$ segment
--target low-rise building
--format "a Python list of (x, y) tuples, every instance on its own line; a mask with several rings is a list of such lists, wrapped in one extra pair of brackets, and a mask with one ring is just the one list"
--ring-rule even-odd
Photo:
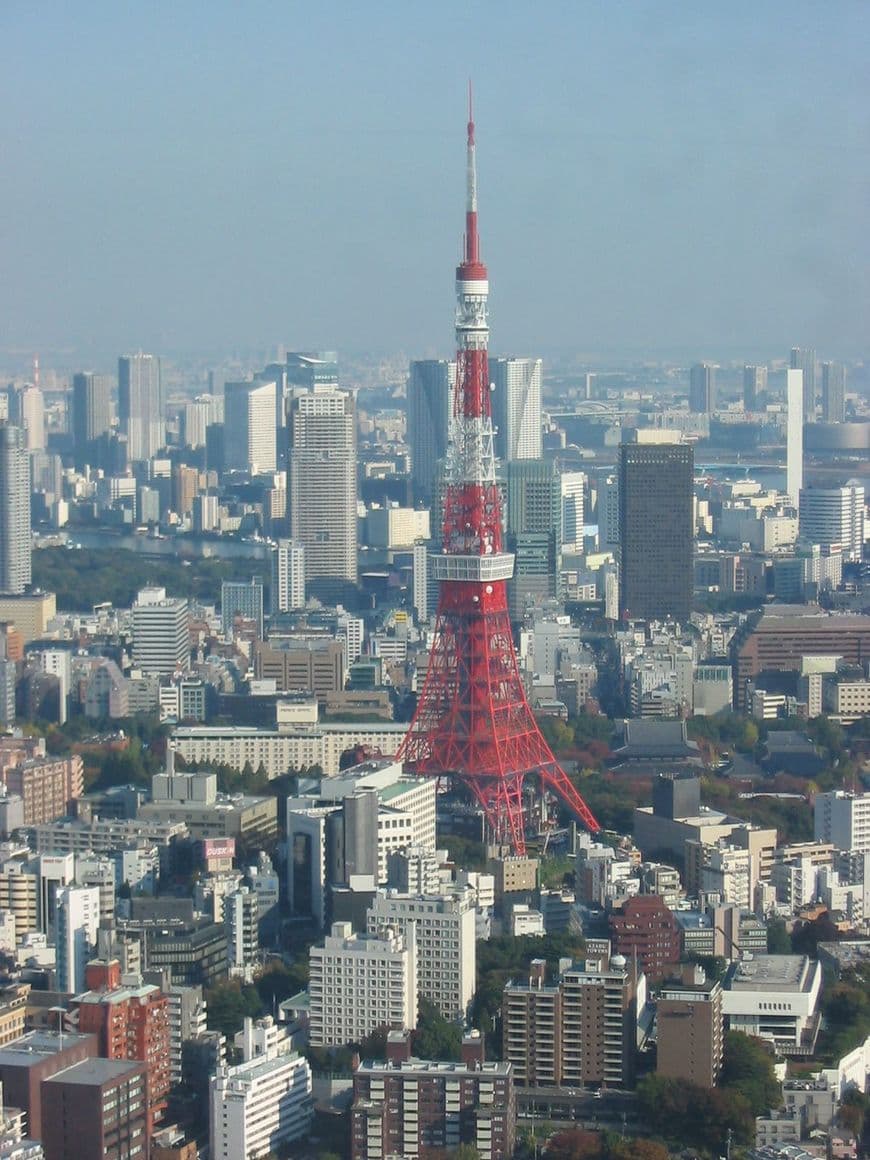
[(812, 1055), (819, 1026), (818, 1004), (823, 970), (819, 962), (800, 955), (759, 955), (733, 964), (726, 977), (723, 995), (723, 1011), (730, 1029), (770, 1041), (780, 1054), (793, 1056)]
[(173, 732), (173, 742), (179, 754), (187, 761), (202, 764), (224, 764), (241, 772), (248, 763), (255, 770), (262, 766), (270, 778), (279, 777), (291, 770), (303, 770), (318, 766), (328, 778), (340, 773), (340, 760), (343, 753), (358, 746), (364, 746), (389, 756), (395, 755), (407, 731), (407, 724), (399, 722), (360, 722), (324, 723), (313, 726), (273, 730), (230, 726), (177, 727)]

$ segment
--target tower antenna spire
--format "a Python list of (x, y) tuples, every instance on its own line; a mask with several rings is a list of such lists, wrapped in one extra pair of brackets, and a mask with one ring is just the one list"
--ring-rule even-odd
[(479, 263), (479, 243), (477, 225), (477, 185), (475, 135), (475, 128), (473, 116), (473, 94), (472, 83), (469, 78), (468, 87), (467, 157), (466, 174), (466, 210), (465, 263)]
[(457, 779), (468, 787), (480, 805), (496, 843), (509, 845), (517, 855), (525, 853), (524, 779), (536, 774), (543, 790), (557, 794), (590, 831), (599, 830), (597, 822), (548, 747), (529, 706), (516, 657), (508, 608), (507, 582), (513, 574), (514, 556), (504, 549), (499, 486), (496, 473), (488, 359), (488, 272), (480, 256), (477, 226), (477, 188), (472, 86), (468, 90), (466, 225), (464, 258), (456, 272), (456, 378), (445, 468), (442, 551), (431, 556), (432, 574), (440, 590), (432, 651), (416, 714), (397, 754), (417, 775)]

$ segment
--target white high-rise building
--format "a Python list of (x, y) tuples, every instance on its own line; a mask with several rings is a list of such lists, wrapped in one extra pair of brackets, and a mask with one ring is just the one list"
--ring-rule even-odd
[(363, 650), (365, 623), (363, 618), (353, 616), (346, 612), (340, 612), (337, 618), (337, 636), (345, 645), (345, 662), (347, 667), (359, 660)]
[(456, 368), (454, 362), (446, 360), (420, 360), (411, 362), (407, 391), (407, 439), (411, 454), (411, 475), (416, 497), (430, 505), (437, 491), (436, 482), (437, 464), (446, 454)]
[(270, 1017), (254, 1025), (246, 1018), (244, 1031), (236, 1039), (243, 1051), (243, 1062), (235, 1066), (221, 1065), (210, 1081), (209, 1129), (212, 1160), (258, 1160), (277, 1153), (285, 1144), (308, 1137), (313, 1113), (311, 1069), (307, 1061), (292, 1049), (290, 1038), (276, 1033)]
[(152, 459), (165, 444), (165, 429), (160, 360), (153, 355), (139, 353), (119, 358), (118, 381), (118, 391), (119, 417), (122, 433), (127, 436), (129, 459), (134, 462)]
[(709, 850), (709, 856), (701, 872), (701, 884), (703, 891), (719, 893), (722, 902), (739, 906), (745, 910), (752, 910), (752, 893), (754, 885), (752, 871), (752, 856), (749, 850), (730, 845), (726, 841), (721, 841)]
[(476, 966), (476, 911), (474, 891), (468, 890), (461, 893), (430, 895), (399, 894), (392, 891), (378, 893), (367, 913), (367, 929), (369, 934), (382, 935), (391, 928), (407, 933), (410, 925), (415, 925), (418, 960), (417, 981), (419, 995), (435, 1004), (442, 1016), (451, 1021), (465, 1018), (474, 995)]
[(563, 547), (581, 552), (583, 548), (584, 516), (584, 496), (587, 479), (585, 473), (577, 471), (561, 472), (562, 520), (562, 539)]
[(56, 676), (59, 683), (59, 712), (58, 723), (62, 725), (67, 721), (68, 700), (72, 682), (72, 652), (67, 649), (44, 649), (39, 652), (39, 661), (44, 672)]
[(870, 793), (854, 794), (839, 790), (816, 794), (814, 810), (814, 836), (816, 840), (833, 844), (837, 849), (847, 851), (870, 851)]
[(492, 400), (496, 455), (505, 462), (520, 459), (540, 459), (543, 454), (543, 440), (541, 402), (542, 380), (542, 359), (517, 357), (491, 359), (489, 363), (490, 374), (494, 388)]
[(354, 934), (350, 922), (334, 923), (322, 947), (314, 946), (309, 951), (310, 981), (309, 985), (310, 1005), (309, 1040), (311, 1046), (345, 1045), (358, 1042), (380, 1027), (414, 1030), (417, 1020), (417, 953), (414, 923), (409, 923), (405, 935), (388, 929), (382, 937)]
[(147, 674), (172, 675), (175, 671), (188, 669), (190, 655), (189, 609), (187, 601), (180, 598), (167, 598), (165, 589), (156, 587), (140, 589), (132, 610), (133, 638), (133, 664)]
[(326, 385), (301, 393), (292, 400), (289, 419), (290, 439), (288, 482), (289, 525), (292, 538), (301, 542), (305, 549), (306, 590), (319, 589), (324, 596), (342, 595), (348, 584), (355, 585), (357, 580), (357, 442), (354, 398), (350, 393)]
[(286, 538), (278, 539), (272, 555), (271, 611), (273, 615), (304, 607), (305, 603), (305, 549), (301, 542)]
[(224, 406), (224, 465), (227, 470), (246, 471), (253, 475), (274, 472), (277, 467), (276, 385), (270, 380), (255, 379), (250, 381), (229, 382), (225, 383)]
[(803, 484), (803, 435), (804, 413), (804, 392), (803, 371), (794, 368), (786, 371), (787, 381), (787, 417), (786, 440), (787, 471), (786, 490), (794, 507), (799, 510), (800, 495)]
[(413, 545), (413, 605), (418, 620), (422, 623), (427, 622), (434, 613), (437, 606), (438, 591), (437, 582), (432, 575), (431, 558), (431, 550), (430, 545), (423, 543)]
[(19, 427), (4, 423), (0, 427), (0, 593), (21, 594), (31, 583), (30, 461), (25, 445), (24, 431)]
[(183, 421), (182, 434), (185, 446), (196, 448), (205, 446), (207, 426), (224, 422), (224, 401), (222, 397), (205, 394), (196, 397), (193, 401), (186, 404), (182, 413)]
[(842, 546), (844, 562), (858, 562), (862, 559), (865, 534), (865, 487), (858, 480), (852, 479), (841, 487), (828, 488), (820, 487), (805, 488), (801, 491), (799, 527), (801, 537), (811, 543), (824, 545), (838, 544)]
[(16, 405), (13, 419), (25, 432), (25, 445), (29, 451), (43, 450), (46, 444), (45, 439), (44, 399), (42, 391), (36, 385), (25, 385), (16, 392), (15, 401)]
[(63, 992), (78, 994), (85, 990), (85, 970), (96, 943), (100, 917), (100, 892), (98, 887), (65, 886), (56, 891), (56, 923), (55, 930), (57, 989)]
[(227, 937), (228, 967), (231, 975), (245, 975), (255, 964), (259, 947), (258, 927), (259, 909), (259, 899), (257, 893), (247, 887), (242, 887), (225, 896), (223, 900), (223, 915)]

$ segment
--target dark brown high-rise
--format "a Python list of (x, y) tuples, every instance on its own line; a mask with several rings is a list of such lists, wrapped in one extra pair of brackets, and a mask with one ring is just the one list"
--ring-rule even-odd
[(688, 444), (632, 444), (621, 444), (619, 465), (620, 563), (620, 611), (623, 619), (646, 619), (687, 621), (691, 612), (693, 555), (693, 490), (694, 462), (693, 447)]

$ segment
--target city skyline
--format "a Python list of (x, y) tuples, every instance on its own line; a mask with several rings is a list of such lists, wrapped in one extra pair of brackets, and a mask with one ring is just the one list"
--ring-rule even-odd
[[(11, 271), (2, 300), (6, 351), (168, 352), (269, 346), (404, 349), (420, 358), (449, 352), (449, 328), (442, 323), (452, 290), (440, 255), (457, 249), (451, 210), (458, 192), (452, 131), (470, 71), (490, 145), (481, 176), (489, 197), (486, 246), (500, 291), (493, 303), (495, 348), (504, 353), (687, 351), (696, 361), (806, 345), (841, 361), (860, 355), (870, 292), (863, 192), (869, 174), (863, 142), (867, 86), (861, 50), (870, 29), (870, 13), (861, 5), (839, 5), (835, 18), (808, 3), (687, 13), (675, 4), (619, 11), (590, 4), (510, 14), (485, 3), (471, 11), (449, 4), (430, 18), (392, 12), (283, 11), (266, 5), (243, 15), (223, 5), (150, 9), (147, 23), (97, 2), (50, 22), (13, 4), (0, 17), (7, 58), (3, 80), (9, 128), (0, 140), (15, 178), (0, 195)], [(500, 70), (473, 68), (474, 53), (455, 52), (457, 31), (517, 66)], [(71, 75), (66, 54), (73, 34), (80, 55)], [(270, 84), (250, 84), (259, 67)], [(293, 74), (284, 64), (293, 43)], [(535, 280), (549, 292), (530, 294)]]

